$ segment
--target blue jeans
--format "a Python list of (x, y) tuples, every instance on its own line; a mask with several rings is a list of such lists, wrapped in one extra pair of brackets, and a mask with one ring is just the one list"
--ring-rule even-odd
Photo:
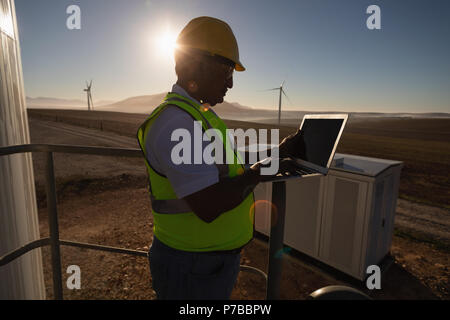
[(157, 295), (157, 299), (184, 300), (194, 299), (209, 300), (207, 299), (222, 300), (229, 299), (238, 275), (240, 266), (240, 253), (201, 253), (181, 251), (169, 247), (154, 237), (152, 245), (149, 251), (149, 258), (152, 281), (152, 285)]

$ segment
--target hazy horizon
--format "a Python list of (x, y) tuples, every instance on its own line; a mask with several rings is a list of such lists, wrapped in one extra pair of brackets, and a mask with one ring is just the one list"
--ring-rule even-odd
[[(165, 93), (132, 97), (119, 101), (94, 101), (95, 111), (110, 111), (132, 113), (149, 113), (158, 105)], [(243, 105), (237, 102), (230, 102), (226, 100), (222, 103), (214, 107), (215, 111), (222, 117), (233, 118), (237, 119), (241, 117), (248, 119), (276, 119), (278, 113), (278, 109), (269, 109)], [(57, 109), (80, 110), (87, 110), (87, 103), (80, 99), (64, 99), (49, 97), (37, 97), (35, 98), (27, 96), (27, 108), (33, 109)], [(383, 112), (363, 111), (359, 112), (344, 110), (313, 110), (314, 109), (304, 109), (288, 110), (282, 109), (282, 118), (286, 118), (286, 112), (289, 115), (301, 115), (305, 112), (311, 113), (318, 112), (316, 113), (330, 112), (335, 113), (340, 112), (367, 115), (371, 114), (392, 116), (405, 115), (419, 115), (423, 114), (432, 115), (436, 117), (450, 118), (450, 113), (442, 112)], [(246, 109), (251, 113), (245, 113)], [(237, 110), (234, 108), (243, 108)]]

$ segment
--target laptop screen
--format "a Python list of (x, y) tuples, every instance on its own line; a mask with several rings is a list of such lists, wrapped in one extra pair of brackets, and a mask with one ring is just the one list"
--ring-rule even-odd
[(343, 123), (344, 119), (310, 118), (305, 118), (301, 129), (304, 135), (305, 149), (306, 160), (319, 166), (326, 167), (332, 153)]

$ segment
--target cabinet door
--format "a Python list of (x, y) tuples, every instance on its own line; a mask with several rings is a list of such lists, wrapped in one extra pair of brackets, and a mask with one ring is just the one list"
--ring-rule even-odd
[(307, 254), (317, 259), (318, 254), (320, 233), (320, 225), (321, 213), (323, 202), (323, 186), (324, 176), (313, 176), (299, 179), (288, 180), (286, 183), (286, 213), (284, 235), (284, 243), (299, 251)]
[(363, 234), (365, 219), (365, 208), (367, 194), (368, 182), (353, 180), (344, 177), (328, 175), (325, 199), (325, 206), (323, 211), (320, 250), (319, 259), (340, 270), (361, 279), (362, 275), (361, 260), (361, 252), (363, 248)]

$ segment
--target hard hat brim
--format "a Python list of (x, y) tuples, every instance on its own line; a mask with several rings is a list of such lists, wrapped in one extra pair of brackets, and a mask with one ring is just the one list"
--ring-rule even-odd
[(245, 71), (246, 69), (242, 64), (241, 62), (237, 62), (235, 65), (235, 70), (239, 72)]

